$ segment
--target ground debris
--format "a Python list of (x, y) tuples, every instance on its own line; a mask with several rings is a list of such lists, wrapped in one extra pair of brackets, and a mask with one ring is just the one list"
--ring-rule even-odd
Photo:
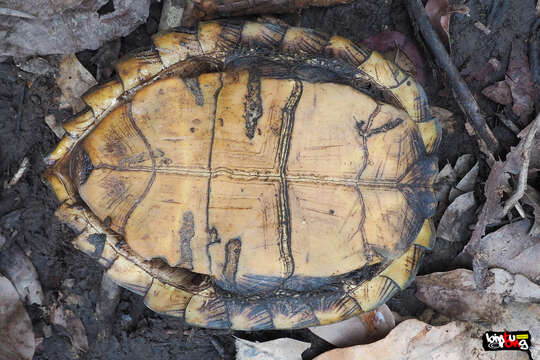
[(491, 100), (499, 104), (508, 105), (512, 104), (512, 94), (511, 90), (506, 81), (499, 81), (494, 84), (487, 87), (482, 90), (482, 94)]
[(11, 280), (17, 291), (21, 300), (28, 305), (34, 304), (41, 305), (45, 302), (41, 285), (38, 278), (38, 275), (32, 263), (17, 244), (18, 243), (13, 243), (10, 247), (4, 248), (0, 254), (0, 270)]
[(302, 358), (301, 354), (308, 348), (310, 347), (310, 343), (303, 342), (289, 338), (280, 338), (275, 340), (259, 343), (236, 338), (236, 342), (235, 342), (237, 351), (236, 360), (301, 360)]
[(89, 350), (88, 340), (86, 334), (86, 330), (81, 320), (76, 316), (72, 310), (66, 309), (61, 304), (57, 304), (52, 307), (50, 314), (50, 322), (55, 325), (63, 327), (66, 330), (71, 342), (74, 356), (79, 352), (85, 352)]
[(85, 107), (85, 103), (81, 100), (81, 96), (89, 89), (97, 84), (96, 80), (88, 70), (80, 63), (75, 54), (70, 54), (62, 57), (59, 67), (59, 75), (57, 79), (57, 86), (62, 90), (62, 95), (59, 100), (59, 108), (72, 108), (74, 114), (80, 112)]
[(11, 179), (8, 182), (4, 183), (4, 189), (8, 189), (16, 185), (23, 176), (28, 169), (30, 165), (30, 161), (29, 161), (28, 157), (24, 157), (20, 164), (18, 169)]
[(446, 359), (450, 360), (473, 359), (477, 360), (492, 359), (528, 359), (527, 355), (523, 352), (523, 357), (516, 357), (516, 354), (496, 354), (484, 351), (482, 347), (482, 341), (477, 334), (478, 330), (463, 322), (455, 321), (442, 326), (433, 326), (415, 319), (410, 319), (402, 322), (398, 325), (383, 339), (374, 343), (332, 350), (319, 356), (314, 360), (347, 360), (370, 359), (401, 360), (416, 359)]
[(520, 119), (522, 123), (526, 122), (529, 115), (533, 112), (534, 102), (534, 92), (532, 76), (527, 55), (527, 49), (523, 41), (515, 40), (512, 44), (512, 49), (510, 57), (510, 61), (506, 73), (505, 80), (511, 91), (513, 102), (512, 110)]
[(377, 309), (348, 319), (337, 323), (322, 326), (312, 327), (310, 329), (313, 333), (328, 342), (338, 347), (343, 347), (369, 343), (376, 341), (386, 336), (395, 325), (395, 320), (390, 310), (386, 304)]
[[(519, 137), (522, 139), (519, 144), (510, 151), (504, 162), (500, 161), (495, 162), (492, 167), (484, 188), (484, 193), (486, 200), (478, 217), (474, 230), (468, 243), (462, 252), (461, 257), (467, 253), (473, 256), (477, 264), (482, 264), (486, 266), (485, 255), (482, 251), (482, 243), (486, 227), (489, 225), (497, 225), (513, 206), (519, 205), (519, 200), (523, 197), (527, 184), (527, 178), (530, 153), (536, 158), (539, 154), (537, 150), (540, 143), (534, 139), (540, 122), (540, 116), (537, 116), (536, 120), (520, 133)], [(482, 287), (485, 280), (485, 270), (472, 266), (479, 281), (477, 284)], [(511, 175), (519, 175), (513, 192), (509, 182)], [(512, 194), (508, 200), (503, 201), (503, 196), (512, 192)], [(537, 151), (530, 151), (534, 149)]]
[(35, 349), (35, 340), (31, 321), (22, 303), (19, 298), (19, 295), (14, 287), (6, 277), (0, 276), (0, 359), (11, 360), (32, 359)]
[(100, 9), (108, 2), (104, 0), (74, 1), (57, 1), (51, 2), (36, 0), (26, 1), (9, 1), (0, 12), (0, 23), (11, 31), (3, 33), (3, 37), (0, 43), (0, 56), (20, 56), (56, 54), (69, 54), (85, 49), (96, 49), (106, 42), (114, 38), (127, 35), (145, 20), (148, 15), (150, 0), (136, 0), (114, 1), (114, 9), (110, 12), (100, 14)]
[(442, 273), (434, 273), (416, 278), (418, 299), (433, 309), (451, 319), (487, 324), (490, 329), (528, 329), (531, 333), (534, 351), (540, 353), (538, 349), (540, 334), (540, 286), (519, 274), (513, 275), (503, 269), (493, 268), (488, 271), (489, 284), (482, 290), (476, 287), (473, 271), (460, 269)]
[(469, 16), (469, 8), (464, 5), (456, 5), (450, 4), (448, 0), (428, 0), (425, 6), (426, 13), (434, 29), (443, 43), (444, 43), (447, 50), (450, 50), (450, 21), (452, 13), (458, 13)]

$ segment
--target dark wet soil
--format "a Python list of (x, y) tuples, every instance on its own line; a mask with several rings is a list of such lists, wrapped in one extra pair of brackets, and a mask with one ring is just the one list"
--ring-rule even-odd
[[(123, 289), (119, 304), (112, 319), (112, 335), (103, 341), (97, 342), (98, 324), (94, 314), (103, 270), (95, 261), (71, 247), (72, 231), (58, 221), (53, 214), (58, 205), (55, 195), (43, 182), (40, 175), (44, 169), (43, 159), (54, 147), (58, 140), (43, 120), (45, 116), (52, 114), (62, 122), (71, 116), (70, 112), (58, 109), (56, 98), (60, 95), (53, 73), (40, 76), (24, 72), (8, 60), (0, 65), (0, 186), (9, 180), (17, 170), (24, 156), (30, 159), (30, 168), (16, 185), (8, 189), (3, 188), (0, 199), (0, 231), (7, 239), (6, 247), (16, 243), (25, 251), (37, 269), (47, 302), (43, 308), (28, 308), (36, 334), (42, 334), (44, 326), (49, 324), (47, 306), (59, 302), (72, 310), (84, 322), (91, 350), (83, 354), (74, 354), (65, 330), (56, 327), (37, 349), (35, 359), (234, 359), (234, 335), (260, 341), (286, 336), (315, 343), (304, 355), (306, 359), (330, 348), (329, 344), (317, 339), (306, 330), (295, 331), (247, 333), (198, 329), (186, 326), (182, 320), (153, 313), (143, 305), (142, 298)], [(486, 23), (490, 13), (492, 0), (464, 1), (471, 10), (470, 17), (458, 14), (453, 17), (451, 38), (453, 59), (460, 70), (475, 71), (493, 56), (503, 63), (503, 70), (494, 78), (503, 78), (512, 40), (527, 40), (534, 16), (535, 0), (509, 1), (496, 30), (488, 37), (472, 25), (477, 21)], [(358, 0), (350, 4), (324, 9), (309, 9), (298, 14), (280, 16), (286, 22), (345, 36), (358, 41), (385, 30), (397, 30), (417, 42), (405, 5), (405, 0)], [(463, 115), (454, 101), (444, 76), (436, 68), (430, 54), (425, 51), (421, 43), (416, 42), (426, 61), (427, 91), (431, 104), (445, 108), (456, 114), (452, 133), (445, 130), (439, 157), (440, 166), (455, 161), (460, 154), (469, 153), (479, 156), (475, 141), (465, 132)], [(120, 54), (151, 45), (149, 36), (156, 31), (162, 4), (153, 2), (149, 21), (120, 42)], [(455, 255), (464, 244), (448, 244), (439, 240), (434, 254), (427, 254), (423, 273), (450, 269)], [(418, 315), (425, 307), (414, 298), (414, 285), (388, 303), (393, 310), (403, 315)], [(498, 136), (506, 146), (513, 145), (516, 140), (508, 130), (488, 116), (498, 109), (479, 94), (480, 102)], [(96, 75), (98, 70), (95, 61), (96, 50), (78, 53), (79, 60)], [(102, 80), (114, 75), (104, 67), (99, 73)], [(475, 92), (481, 89), (472, 80), (470, 86)]]

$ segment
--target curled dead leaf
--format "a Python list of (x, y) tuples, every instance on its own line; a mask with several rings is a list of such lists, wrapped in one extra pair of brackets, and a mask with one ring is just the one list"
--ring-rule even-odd
[(62, 94), (59, 100), (59, 104), (60, 108), (72, 108), (74, 114), (80, 112), (85, 107), (85, 103), (81, 100), (81, 96), (89, 89), (97, 84), (97, 82), (89, 71), (82, 65), (74, 54), (62, 56), (59, 68), (59, 75), (57, 79), (57, 84), (61, 90)]
[(524, 122), (529, 115), (533, 112), (534, 100), (534, 85), (528, 59), (526, 46), (523, 41), (515, 40), (512, 44), (512, 49), (509, 63), (505, 78), (506, 82), (510, 88), (513, 100), (512, 111)]
[[(4, 33), (0, 48), (0, 56), (21, 56), (74, 53), (86, 49), (96, 49), (109, 40), (129, 34), (147, 19), (149, 11), (150, 0), (132, 0), (114, 1), (114, 11), (100, 15), (98, 11), (107, 1), (100, 0), (72, 1), (55, 1), (25, 0), (3, 2), (0, 8), (13, 11), (0, 11), (0, 23), (10, 31)], [(19, 16), (24, 13), (28, 16)]]
[(359, 316), (356, 316), (340, 322), (328, 325), (314, 327), (310, 327), (310, 331), (327, 342), (338, 347), (343, 347), (361, 344), (369, 343), (380, 339), (387, 335), (390, 330), (395, 326), (395, 320), (393, 315), (388, 306), (384, 305), (376, 310), (365, 313)]
[(6, 277), (0, 276), (0, 359), (11, 360), (32, 359), (35, 349), (35, 342), (32, 324), (15, 288), (12, 284)]
[(477, 202), (472, 191), (457, 197), (448, 207), (445, 211), (439, 223), (437, 230), (437, 237), (438, 237), (451, 242), (455, 241), (464, 242), (469, 238), (470, 234), (469, 226), (474, 222), (474, 213), (477, 207)]
[(33, 304), (42, 305), (44, 302), (44, 294), (41, 285), (39, 281), (37, 272), (34, 266), (18, 245), (15, 243), (1, 251), (0, 256), (0, 269), (11, 281), (14, 285), (20, 297), (21, 301), (29, 305)]
[(89, 347), (88, 340), (86, 334), (86, 330), (82, 322), (74, 313), (74, 312), (68, 309), (64, 309), (61, 305), (58, 304), (52, 308), (50, 315), (50, 322), (55, 325), (60, 326), (66, 329), (68, 333), (74, 352), (82, 351), (84, 352), (88, 351)]
[(428, 0), (425, 6), (426, 13), (433, 27), (449, 51), (450, 47), (450, 36), (449, 31), (451, 16), (454, 13), (460, 13), (469, 16), (469, 9), (466, 5), (450, 4), (448, 0)]
[[(478, 335), (478, 328), (462, 322), (452, 322), (443, 326), (433, 326), (415, 319), (410, 319), (402, 322), (393, 329), (385, 338), (374, 343), (332, 350), (316, 357), (315, 360), (362, 360), (366, 359), (399, 360), (426, 359), (435, 359), (456, 360), (469, 359), (480, 360), (495, 359), (493, 353), (485, 352), (482, 347), (482, 341)], [(511, 354), (507, 356), (503, 353), (502, 357), (498, 354), (497, 359), (528, 359), (527, 354)]]
[(310, 347), (310, 343), (303, 342), (288, 338), (282, 338), (265, 342), (253, 342), (237, 338), (236, 338), (235, 343), (237, 352), (236, 357), (237, 360), (301, 360), (302, 358), (301, 354), (308, 348)]
[(506, 81), (499, 81), (494, 84), (487, 87), (482, 90), (482, 94), (494, 102), (499, 104), (506, 105), (512, 104), (512, 95), (511, 90)]

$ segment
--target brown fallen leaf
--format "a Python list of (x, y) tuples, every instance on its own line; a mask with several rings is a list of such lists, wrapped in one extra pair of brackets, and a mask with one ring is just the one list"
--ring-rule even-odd
[(451, 360), (474, 359), (472, 360), (503, 359), (528, 359), (527, 353), (507, 352), (496, 353), (483, 351), (482, 340), (478, 334), (482, 332), (478, 326), (474, 326), (461, 322), (452, 322), (443, 326), (433, 326), (415, 319), (410, 319), (402, 322), (393, 329), (385, 338), (374, 343), (332, 350), (318, 356), (314, 360), (368, 360), (372, 359), (385, 360), (440, 359)]
[(64, 309), (59, 303), (52, 308), (50, 315), (50, 323), (63, 327), (67, 330), (74, 352), (75, 353), (81, 351), (85, 352), (89, 350), (89, 346), (85, 328), (81, 320), (69, 309)]
[(65, 132), (65, 131), (61, 124), (57, 121), (55, 116), (52, 114), (48, 114), (50, 115), (45, 116), (45, 122), (53, 132), (56, 136), (56, 137), (60, 139), (64, 136)]
[(235, 343), (237, 352), (236, 357), (237, 360), (301, 360), (302, 358), (301, 354), (308, 348), (310, 347), (310, 343), (303, 342), (288, 338), (282, 338), (265, 342), (253, 342), (237, 338), (236, 338)]
[(6, 360), (13, 360), (32, 359), (35, 349), (35, 340), (31, 321), (22, 303), (16, 290), (12, 284), (6, 277), (0, 276), (0, 358)]
[(498, 59), (494, 58), (490, 58), (487, 62), (482, 65), (479, 65), (474, 62), (470, 62), (461, 72), (464, 77), (465, 81), (471, 86), (475, 88), (482, 88), (489, 84), (493, 82), (501, 69), (502, 65)]
[(62, 56), (59, 68), (59, 75), (57, 79), (57, 84), (61, 90), (62, 94), (59, 100), (59, 104), (60, 108), (72, 108), (73, 114), (80, 112), (85, 107), (85, 103), (81, 100), (81, 96), (89, 89), (97, 84), (97, 82), (89, 71), (82, 65), (74, 54)]
[(479, 171), (479, 163), (477, 162), (461, 179), (450, 191), (448, 198), (451, 203), (459, 196), (465, 193), (473, 191), (476, 184), (477, 179)]
[(512, 104), (513, 100), (512, 99), (512, 95), (511, 90), (506, 81), (500, 81), (496, 83), (487, 87), (482, 90), (482, 94), (494, 102), (499, 104), (506, 105)]
[(259, 14), (284, 13), (293, 13), (312, 6), (317, 7), (324, 7), (349, 3), (353, 0), (284, 0), (280, 1), (258, 0), (192, 0), (186, 2), (182, 24), (185, 26), (192, 26), (200, 20), (206, 20), (226, 17)]
[(481, 245), (483, 237), (485, 233), (486, 226), (498, 224), (503, 216), (505, 216), (508, 211), (510, 200), (514, 199), (518, 202), (519, 192), (516, 190), (506, 202), (503, 202), (503, 196), (507, 193), (512, 192), (509, 181), (512, 175), (520, 175), (516, 187), (524, 186), (526, 189), (526, 184), (520, 183), (524, 180), (522, 175), (526, 174), (528, 163), (524, 161), (535, 147), (529, 141), (531, 137), (536, 131), (540, 122), (540, 116), (537, 116), (536, 120), (532, 123), (517, 136), (521, 138), (521, 142), (508, 153), (505, 162), (499, 161), (494, 162), (484, 188), (484, 193), (486, 200), (478, 217), (477, 221), (470, 239), (460, 255), (461, 258), (468, 254), (474, 256), (473, 266), (479, 286), (482, 286), (485, 279), (485, 269), (487, 265), (485, 257), (481, 250)]
[(448, 110), (440, 107), (434, 106), (430, 106), (432, 116), (438, 118), (442, 128), (445, 130), (448, 135), (452, 135), (456, 132), (457, 126), (456, 120), (454, 114)]
[(450, 50), (450, 36), (449, 31), (451, 15), (454, 13), (460, 13), (469, 16), (469, 8), (464, 5), (450, 5), (448, 0), (428, 0), (425, 6), (426, 13), (433, 27), (448, 50)]
[(0, 269), (10, 280), (14, 285), (18, 293), (21, 300), (28, 305), (35, 304), (40, 305), (44, 304), (44, 294), (41, 285), (39, 281), (37, 272), (34, 266), (30, 260), (16, 243), (13, 243), (10, 247), (4, 248), (0, 254)]
[(528, 116), (533, 112), (534, 100), (534, 93), (533, 82), (527, 54), (527, 48), (524, 41), (515, 40), (512, 44), (512, 51), (511, 51), (509, 64), (506, 73), (505, 80), (511, 91), (513, 102), (512, 111), (521, 119), (522, 123), (526, 121)]
[(477, 202), (472, 191), (457, 197), (447, 208), (442, 216), (437, 229), (437, 237), (441, 238), (447, 241), (454, 242), (464, 242), (469, 238), (470, 232), (468, 228), (474, 221), (474, 213), (477, 207)]
[(395, 320), (393, 315), (388, 306), (384, 305), (376, 310), (365, 313), (334, 324), (312, 327), (310, 329), (314, 334), (337, 347), (343, 347), (369, 343), (380, 339), (386, 336), (395, 325)]
[(529, 235), (532, 237), (536, 237), (540, 236), (540, 192), (533, 188), (532, 186), (528, 185), (523, 198), (524, 202), (533, 208), (534, 215), (535, 219), (533, 225), (529, 231)]
[(540, 266), (539, 262), (540, 256), (540, 237), (533, 237), (528, 234), (531, 224), (528, 218), (514, 223), (506, 225), (484, 237), (480, 245), (480, 252), (485, 255), (488, 266), (502, 268), (513, 274), (521, 274), (527, 277), (532, 281), (536, 282), (540, 282)]
[[(442, 273), (434, 273), (416, 278), (417, 291), (416, 296), (421, 301), (438, 312), (454, 320), (461, 320), (489, 324), (490, 329), (526, 329), (530, 331), (534, 346), (540, 346), (540, 286), (521, 275), (513, 275), (502, 269), (492, 269), (488, 271), (489, 284), (483, 290), (476, 287), (473, 271), (464, 269), (459, 269)], [(540, 353), (540, 349), (535, 351)]]
[[(10, 32), (4, 32), (0, 47), (0, 56), (22, 56), (54, 54), (70, 54), (86, 49), (96, 49), (109, 40), (127, 35), (146, 20), (149, 12), (150, 0), (132, 0), (114, 1), (114, 11), (102, 14), (97, 12), (107, 1), (100, 0), (74, 1), (56, 1), (24, 0), (3, 2), (0, 8), (14, 11), (6, 11), (0, 12), (0, 24)], [(16, 16), (14, 12), (27, 15), (23, 17)]]

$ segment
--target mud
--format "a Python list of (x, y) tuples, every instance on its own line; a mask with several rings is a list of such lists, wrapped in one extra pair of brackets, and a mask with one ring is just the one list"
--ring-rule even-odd
[[(28, 309), (36, 334), (43, 334), (44, 325), (50, 324), (47, 306), (60, 302), (81, 318), (86, 330), (91, 350), (87, 353), (79, 354), (72, 352), (68, 335), (63, 328), (56, 327), (37, 349), (35, 359), (234, 359), (234, 335), (248, 339), (261, 341), (287, 336), (306, 341), (313, 341), (313, 346), (303, 355), (307, 359), (331, 347), (305, 330), (249, 333), (205, 330), (186, 326), (182, 320), (154, 313), (145, 307), (141, 297), (122, 289), (120, 302), (112, 319), (112, 336), (104, 341), (97, 342), (98, 326), (94, 311), (98, 297), (103, 269), (92, 259), (73, 248), (70, 242), (75, 234), (53, 216), (58, 203), (52, 191), (45, 185), (40, 176), (44, 168), (43, 157), (53, 149), (58, 140), (45, 123), (44, 117), (51, 114), (61, 121), (67, 120), (72, 114), (65, 110), (59, 110), (56, 99), (60, 94), (55, 82), (55, 74), (35, 75), (19, 70), (10, 58), (0, 65), (0, 186), (9, 180), (17, 170), (24, 156), (30, 159), (30, 168), (16, 185), (8, 189), (3, 188), (0, 200), (0, 230), (7, 239), (6, 247), (16, 243), (25, 251), (37, 269), (47, 302), (43, 308), (33, 307)], [(460, 70), (473, 71), (492, 57), (498, 58), (506, 69), (511, 41), (516, 38), (525, 40), (528, 36), (534, 15), (535, 0), (511, 1), (497, 30), (487, 37), (473, 25), (477, 20), (486, 24), (492, 0), (472, 1), (464, 1), (471, 9), (471, 16), (455, 15), (452, 20), (452, 57)], [(414, 41), (415, 37), (403, 0), (358, 0), (350, 4), (324, 9), (308, 9), (299, 14), (279, 16), (290, 24), (310, 27), (351, 38), (357, 41), (385, 30), (398, 30)], [(439, 155), (439, 165), (453, 162), (463, 153), (479, 154), (474, 139), (467, 135), (462, 114), (430, 56), (420, 44), (420, 48), (426, 61), (427, 91), (431, 104), (446, 108), (455, 114), (457, 128), (453, 134), (444, 134)], [(150, 35), (156, 32), (162, 4), (153, 1), (148, 22), (120, 41), (120, 55), (150, 46)], [(419, 315), (425, 308), (414, 296), (414, 287), (396, 296), (389, 304), (393, 310), (403, 315)], [(436, 261), (431, 261), (428, 253), (426, 264), (436, 264), (441, 269), (450, 269), (457, 250), (456, 246), (445, 244), (437, 247)], [(96, 76), (100, 67), (100, 81), (114, 75), (106, 65), (97, 65), (93, 59), (98, 51), (85, 51), (78, 54), (79, 59)], [(491, 123), (507, 146), (515, 144), (515, 138), (501, 125), (490, 119)], [(482, 103), (493, 111), (494, 105), (481, 98)], [(422, 269), (420, 273), (435, 270), (432, 265)], [(48, 57), (49, 62), (54, 62), (54, 57)]]

